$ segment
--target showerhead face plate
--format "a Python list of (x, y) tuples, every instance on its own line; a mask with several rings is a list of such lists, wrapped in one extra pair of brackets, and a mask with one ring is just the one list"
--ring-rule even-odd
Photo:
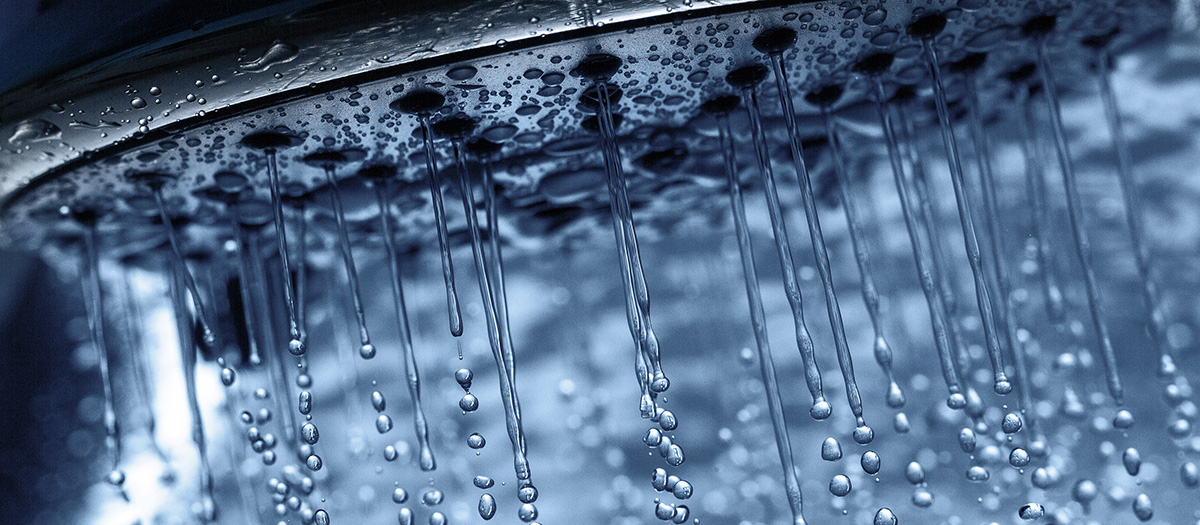
[[(432, 120), (471, 118), (478, 136), (503, 146), (492, 158), (504, 203), (520, 224), (568, 210), (583, 218), (605, 207), (604, 186), (585, 174), (600, 171), (598, 141), (584, 124), (591, 111), (579, 98), (591, 82), (575, 69), (589, 55), (608, 53), (622, 62), (611, 79), (623, 97), (615, 107), (624, 154), (631, 160), (631, 194), (648, 208), (646, 217), (680, 208), (715, 187), (714, 120), (699, 109), (702, 102), (732, 91), (723, 79), (732, 69), (765, 61), (752, 42), (765, 31), (783, 28), (797, 32), (798, 41), (783, 52), (794, 92), (803, 93), (836, 82), (847, 89), (837, 104), (849, 120), (874, 118), (863, 107), (872, 84), (853, 68), (863, 57), (886, 50), (896, 61), (880, 75), (888, 86), (929, 84), (919, 43), (905, 28), (924, 15), (937, 12), (949, 21), (935, 41), (946, 64), (983, 51), (989, 54), (980, 75), (988, 108), (1011, 96), (1013, 86), (1000, 78), (1031, 54), (1031, 43), (1021, 34), (1021, 23), (1038, 12), (1057, 15), (1053, 52), (1074, 58), (1062, 61), (1061, 79), (1082, 73), (1092, 55), (1080, 41), (1116, 29), (1115, 46), (1128, 45), (1169, 24), (1169, 6), (1099, 0), (1083, 6), (1057, 2), (971, 2), (918, 4), (896, 1), (845, 6), (832, 3), (750, 3), (658, 13), (646, 6), (626, 7), (556, 28), (542, 15), (520, 20), (529, 32), (513, 35), (492, 26), (471, 42), (436, 43), (402, 54), (413, 43), (392, 34), (412, 27), (418, 21), (384, 14), (354, 31), (337, 25), (293, 39), (246, 46), (228, 42), (225, 55), (165, 65), (119, 85), (75, 86), (79, 93), (40, 107), (8, 106), (4, 112), (26, 117), (0, 125), (6, 140), (0, 163), (4, 242), (33, 246), (54, 232), (53, 212), (79, 199), (101, 196), (115, 201), (109, 220), (137, 227), (145, 215), (125, 203), (143, 191), (125, 176), (132, 171), (168, 171), (176, 179), (162, 188), (176, 212), (202, 225), (220, 222), (220, 204), (198, 198), (222, 171), (245, 174), (255, 195), (266, 196), (265, 155), (243, 139), (267, 130), (294, 137), (278, 154), (283, 180), (319, 192), (324, 184), (321, 169), (303, 164), (302, 158), (320, 150), (352, 147), (365, 149), (367, 164), (393, 164), (405, 180), (426, 178), (418, 116), (396, 109), (396, 102), (426, 90), (440, 99), (426, 111)], [(802, 134), (822, 136), (817, 108), (798, 100)], [(280, 26), (311, 24), (321, 9), (313, 8), (278, 19)], [(438, 148), (439, 164), (449, 163), (448, 148)], [(402, 231), (416, 240), (429, 229)], [(767, 119), (778, 120), (778, 111), (768, 104)], [(212, 44), (222, 33), (197, 39)], [(546, 231), (544, 223), (528, 230)]]

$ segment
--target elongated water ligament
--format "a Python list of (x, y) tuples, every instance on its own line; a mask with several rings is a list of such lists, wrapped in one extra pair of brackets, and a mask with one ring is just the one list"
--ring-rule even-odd
[(140, 336), (142, 332), (140, 320), (144, 319), (141, 308), (135, 297), (130, 271), (124, 269), (120, 285), (115, 287), (120, 293), (119, 307), (124, 311), (122, 327), (131, 362), (129, 366), (133, 373), (133, 378), (141, 401), (140, 406), (144, 407), (145, 426), (149, 437), (149, 445), (165, 468), (159, 479), (168, 480), (173, 479), (175, 475), (169, 458), (158, 443), (157, 422), (153, 406), (153, 397), (149, 379), (150, 374), (146, 367), (144, 343)]
[(462, 336), (463, 327), (458, 295), (456, 289), (453, 264), (447, 230), (443, 198), (441, 194), (441, 178), (436, 165), (432, 133), (430, 129), (430, 115), (445, 104), (445, 95), (427, 89), (414, 91), (392, 102), (390, 106), (393, 110), (417, 116), (421, 131), (432, 204), (437, 231), (444, 281), (446, 290), (450, 332), (454, 337)]
[(959, 373), (956, 369), (947, 318), (946, 306), (937, 288), (937, 276), (933, 271), (934, 261), (923, 245), (922, 234), (908, 191), (908, 185), (905, 179), (901, 155), (890, 112), (885, 104), (886, 96), (880, 75), (889, 68), (893, 60), (893, 55), (881, 53), (864, 58), (854, 69), (871, 77), (874, 89), (873, 97), (885, 139), (894, 182), (911, 245), (921, 287), (929, 310), (934, 340), (943, 377), (950, 394), (947, 405), (958, 410), (966, 405), (966, 398), (961, 392)]
[[(308, 224), (307, 205), (306, 201), (308, 196), (304, 192), (304, 188), (298, 184), (289, 185), (289, 190), (285, 196), (294, 210), (293, 214), (296, 218), (297, 232), (295, 282), (295, 298), (298, 330), (302, 341), (308, 341), (307, 324), (307, 303), (306, 298), (308, 286), (308, 257), (307, 238)], [(300, 358), (301, 363), (307, 366), (307, 356), (303, 355)]]
[(969, 62), (963, 80), (968, 108), (969, 133), (975, 150), (980, 176), (985, 222), (988, 228), (990, 265), (998, 294), (999, 318), (1014, 360), (1021, 414), (1032, 427), (1035, 417), (1032, 404), (1032, 386), (1026, 361), (1024, 344), (1018, 336), (1017, 315), (1012, 293), (1011, 275), (1006, 258), (1008, 251), (1003, 238), (999, 212), (999, 204), (988, 141), (983, 125), (976, 79), (973, 72), (983, 63), (983, 55), (975, 54), (969, 56), (960, 63)]
[(236, 246), (235, 255), (238, 262), (237, 266), (238, 284), (242, 308), (243, 319), (245, 326), (249, 353), (248, 360), (252, 365), (259, 365), (262, 361), (262, 355), (258, 344), (257, 323), (254, 312), (255, 308), (250, 286), (250, 268), (245, 246), (245, 235), (235, 212), (231, 212), (230, 216), (231, 220), (231, 228)]
[(201, 332), (201, 338), (200, 343), (207, 348), (215, 348), (216, 340), (215, 335), (208, 323), (208, 316), (192, 272), (187, 266), (166, 206), (161, 188), (164, 181), (161, 174), (146, 174), (165, 233), (175, 262), (179, 268), (183, 281), (190, 296), (192, 304), (195, 309), (195, 321)]
[[(482, 184), (484, 189), (485, 225), (487, 229), (490, 252), (489, 256), (485, 258), (493, 287), (494, 295), (493, 300), (496, 306), (501, 337), (504, 344), (501, 348), (507, 350), (504, 355), (510, 383), (515, 385), (515, 360), (509, 318), (509, 313), (498, 227), (499, 221), (492, 170), (491, 160), (501, 149), (503, 145), (481, 138), (477, 138), (468, 142), (467, 147), (469, 151), (479, 158), (481, 164)], [(514, 387), (512, 393), (514, 413), (519, 417), (521, 413), (518, 392)], [(526, 451), (522, 435), (521, 450)]]
[(114, 393), (110, 373), (110, 363), (108, 349), (104, 339), (103, 320), (104, 303), (99, 273), (99, 259), (96, 226), (97, 218), (92, 210), (83, 210), (75, 214), (84, 227), (81, 269), (85, 308), (91, 341), (98, 358), (98, 369), (104, 394), (104, 410), (103, 421), (106, 433), (105, 444), (112, 466), (105, 480), (119, 490), (123, 498), (128, 502), (129, 498), (123, 487), (126, 474), (120, 469), (121, 457), (121, 446), (120, 429), (114, 403)]
[(1092, 266), (1092, 257), (1089, 240), (1082, 216), (1082, 203), (1078, 190), (1068, 144), (1062, 120), (1057, 91), (1052, 73), (1049, 69), (1045, 37), (1054, 28), (1055, 18), (1048, 16), (1040, 16), (1030, 20), (1021, 29), (1028, 36), (1036, 38), (1038, 70), (1049, 112), (1049, 117), (1066, 194), (1067, 209), (1077, 255), (1081, 268), (1092, 321), (1106, 370), (1106, 380), (1109, 392), (1117, 405), (1123, 405), (1123, 389), (1119, 375), (1114, 351), (1103, 316), (1100, 292)]
[[(474, 194), (463, 150), (464, 138), (473, 128), (473, 124), (468, 118), (447, 119), (440, 123), (439, 130), (450, 138), (459, 178), (463, 208), (471, 238), (471, 243), (477, 277), (489, 333), (489, 339), (498, 371), (502, 396), (506, 414), (506, 425), (513, 448), (515, 470), (520, 487), (518, 494), (523, 504), (532, 504), (536, 499), (536, 491), (533, 487), (530, 468), (524, 449), (524, 435), (521, 420), (517, 412), (514, 392), (517, 386), (510, 381), (512, 376), (507, 369), (506, 351), (511, 352), (512, 348), (506, 348), (501, 336), (491, 280), (475, 208)], [(531, 521), (525, 513), (521, 514), (523, 521)]]
[(661, 370), (658, 340), (651, 324), (648, 293), (640, 260), (640, 252), (626, 190), (626, 181), (615, 137), (615, 126), (610, 105), (612, 101), (620, 96), (620, 90), (606, 82), (622, 65), (621, 60), (611, 55), (600, 54), (587, 56), (576, 69), (593, 82), (591, 90), (585, 91), (582, 102), (595, 111), (597, 124), (602, 140), (610, 208), (621, 267), (628, 324), (638, 350), (635, 369), (642, 392), (640, 407), (643, 417), (653, 419), (658, 416), (657, 395), (668, 388), (669, 382)]
[(1111, 58), (1106, 51), (1101, 50), (1096, 58), (1098, 83), (1106, 117), (1117, 160), (1118, 173), (1125, 207), (1125, 216), (1136, 264), (1141, 282), (1141, 290), (1147, 311), (1148, 332), (1160, 355), (1159, 375), (1164, 377), (1173, 375), (1177, 370), (1166, 337), (1165, 320), (1161, 310), (1158, 290), (1151, 274), (1150, 250), (1146, 245), (1145, 233), (1141, 217), (1142, 210), (1139, 203), (1137, 184), (1133, 172), (1133, 164), (1118, 105), (1111, 85), (1109, 69)]
[(803, 151), (797, 127), (790, 86), (786, 74), (783, 52), (795, 45), (797, 36), (794, 30), (786, 28), (775, 28), (763, 32), (752, 42), (756, 50), (768, 54), (779, 94), (781, 107), (787, 129), (794, 167), (798, 178), (816, 265), (823, 285), (830, 325), (833, 333), (838, 361), (846, 388), (848, 403), (856, 419), (855, 440), (861, 444), (869, 443), (873, 438), (873, 432), (864, 419), (861, 399), (854, 375), (852, 357), (848, 347), (841, 311), (833, 284), (828, 252), (824, 239), (811, 180), (803, 156)]
[(759, 66), (748, 66), (731, 72), (727, 77), (727, 81), (740, 91), (749, 119), (759, 175), (762, 180), (764, 193), (771, 222), (776, 251), (780, 261), (784, 286), (791, 310), (796, 333), (796, 339), (804, 367), (806, 383), (813, 399), (810, 415), (819, 420), (829, 417), (832, 409), (824, 397), (821, 375), (816, 362), (814, 345), (803, 316), (803, 297), (792, 257), (792, 250), (781, 208), (762, 123), (762, 118), (757, 99), (757, 86), (766, 76), (766, 68)]
[(391, 277), (392, 293), (395, 306), (403, 361), (404, 361), (406, 382), (413, 410), (413, 426), (419, 449), (419, 465), (422, 470), (428, 471), (436, 469), (436, 461), (429, 442), (428, 427), (421, 400), (421, 386), (418, 366), (415, 358), (410, 327), (403, 289), (399, 261), (391, 225), (392, 218), (387, 196), (388, 181), (397, 173), (393, 166), (378, 165), (364, 168), (359, 174), (373, 181), (379, 212), (380, 225)]
[(340, 191), (335, 174), (335, 165), (342, 163), (353, 162), (365, 157), (365, 151), (353, 149), (348, 150), (319, 152), (305, 156), (304, 161), (309, 164), (319, 166), (324, 170), (326, 181), (331, 193), (330, 201), (335, 217), (339, 239), (339, 246), (350, 291), (360, 339), (360, 356), (367, 360), (375, 356), (376, 350), (372, 344), (366, 322), (357, 270), (354, 260)]
[(197, 450), (199, 461), (199, 488), (201, 500), (199, 518), (206, 523), (214, 520), (217, 512), (213, 489), (213, 481), (208, 454), (206, 436), (197, 394), (196, 382), (197, 348), (192, 336), (192, 318), (188, 315), (186, 301), (183, 296), (186, 268), (181, 268), (182, 261), (173, 261), (170, 291), (177, 327), (188, 408), (192, 426), (191, 436)]
[(903, 157), (908, 159), (912, 172), (909, 182), (914, 193), (913, 212), (922, 233), (929, 242), (929, 251), (931, 267), (946, 317), (950, 346), (957, 363), (959, 376), (969, 373), (972, 364), (960, 328), (959, 305), (955, 288), (955, 267), (948, 262), (943, 242), (945, 238), (941, 229), (937, 201), (928, 188), (926, 170), (916, 142), (916, 131), (906, 107), (916, 94), (910, 87), (902, 86), (893, 98), (901, 139), (898, 143)]
[(728, 114), (738, 105), (738, 97), (730, 95), (718, 98), (705, 103), (701, 108), (717, 117), (722, 155), (728, 182), (731, 207), (743, 270), (751, 319), (757, 347), (760, 372), (766, 392), (766, 396), (777, 448), (784, 473), (784, 484), (792, 516), (793, 525), (805, 524), (801, 487), (795, 471), (795, 465), (785, 418), (782, 407), (782, 400), (772, 358), (760, 288), (755, 266), (752, 242), (746, 218), (744, 204), (737, 172), (732, 135)]
[[(651, 368), (650, 389), (654, 396), (669, 389), (669, 381), (662, 371), (659, 344), (650, 318), (650, 301), (641, 257), (641, 253), (627, 193), (627, 184), (624, 172), (619, 160), (619, 151), (616, 141), (615, 126), (610, 105), (619, 95), (619, 91), (605, 82), (596, 82), (597, 98), (597, 119), (601, 133), (606, 139), (605, 144), (610, 154), (606, 159), (606, 165), (610, 165), (616, 184), (609, 187), (617, 191), (609, 197), (615, 197), (619, 207), (621, 222), (623, 228), (633, 293), (641, 315), (645, 354)], [(620, 61), (608, 54), (580, 64), (584, 70), (598, 64), (602, 68), (620, 65)]]
[[(1033, 106), (1030, 101), (1033, 87), (1020, 83), (1016, 89), (1015, 97), (1019, 110), (1014, 112), (1019, 136), (1018, 142), (1025, 165), (1025, 183), (1031, 210), (1030, 219), (1035, 240), (1035, 252), (1047, 314), (1052, 322), (1061, 323), (1065, 321), (1064, 297), (1059, 287), (1056, 267), (1051, 249), (1051, 234), (1048, 228), (1050, 217), (1046, 196), (1048, 190), (1043, 166), (1041, 161), (1040, 142), (1031, 124), (1037, 120), (1032, 116)], [(1009, 74), (1011, 80), (1015, 76), (1021, 77), (1013, 81), (1023, 81), (1033, 74), (1036, 66), (1030, 63), (1027, 67)]]
[(978, 306), (980, 311), (986, 346), (993, 370), (995, 392), (1002, 395), (1011, 392), (1012, 388), (1004, 370), (1004, 363), (992, 309), (992, 294), (983, 268), (969, 200), (956, 142), (951, 124), (938, 56), (933, 39), (945, 26), (946, 20), (941, 14), (931, 14), (918, 19), (909, 26), (909, 32), (921, 40), (927, 65), (933, 79), (934, 97), (940, 127), (956, 198), (967, 257), (973, 274)]
[[(246, 212), (239, 206), (239, 221), (248, 228), (244, 230), (248, 268), (248, 287), (252, 293), (251, 299), (252, 305), (250, 322), (254, 322), (261, 326), (271, 326), (267, 274), (259, 243), (260, 235), (259, 230), (271, 219)], [(270, 360), (266, 371), (274, 393), (273, 399), (277, 413), (281, 414), (283, 420), (284, 434), (289, 445), (299, 444), (295, 414), (284, 401), (290, 397), (288, 378), (288, 368), (284, 358), (285, 354), (278, 342), (274, 330), (262, 330), (265, 347), (271, 350), (263, 353), (262, 358)]]
[(295, 296), (291, 274), (291, 267), (282, 197), (280, 177), (278, 171), (276, 153), (278, 149), (298, 145), (300, 141), (299, 137), (282, 133), (265, 131), (248, 135), (242, 139), (242, 143), (249, 147), (262, 150), (266, 158), (270, 192), (272, 204), (274, 228), (276, 232), (283, 277), (285, 301), (288, 309), (289, 332), (290, 338), (288, 349), (291, 354), (298, 356), (305, 353), (306, 347), (300, 332)]
[(904, 406), (904, 394), (896, 381), (892, 369), (892, 351), (883, 334), (883, 322), (879, 308), (880, 298), (872, 273), (869, 249), (862, 230), (862, 224), (852, 200), (850, 189), (851, 180), (847, 172), (836, 128), (836, 123), (830, 113), (831, 107), (842, 94), (842, 88), (838, 86), (830, 86), (808, 95), (809, 101), (820, 106), (830, 151), (834, 160), (835, 172), (838, 178), (839, 195), (849, 227), (849, 235), (859, 271), (863, 298), (875, 336), (874, 345), (874, 356), (889, 382), (887, 402), (894, 409)]

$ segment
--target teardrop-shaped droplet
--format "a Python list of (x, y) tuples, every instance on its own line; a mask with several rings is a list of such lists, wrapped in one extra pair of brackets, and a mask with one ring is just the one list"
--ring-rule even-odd
[(836, 461), (842, 457), (842, 450), (839, 442), (833, 437), (827, 437), (822, 444), (821, 451), (821, 456), (823, 460), (830, 461)]
[(1137, 476), (1140, 470), (1141, 464), (1140, 452), (1135, 448), (1130, 447), (1125, 450), (1122, 456), (1122, 461), (1125, 469), (1130, 476)]
[(972, 453), (976, 450), (977, 442), (976, 435), (972, 429), (963, 427), (959, 434), (958, 440), (962, 450), (967, 453)]
[(220, 376), (222, 383), (226, 386), (232, 386), (235, 381), (236, 377), (236, 372), (232, 368), (226, 367), (221, 370)]
[(480, 516), (485, 520), (489, 520), (494, 516), (496, 509), (496, 503), (494, 498), (489, 494), (486, 493), (481, 496), (479, 502), (478, 509)]
[(373, 391), (371, 394), (371, 402), (376, 411), (381, 412), (385, 411), (386, 405), (386, 400), (381, 392), (377, 391)]
[(1135, 498), (1132, 505), (1133, 511), (1136, 517), (1141, 521), (1148, 521), (1154, 516), (1154, 511), (1152, 503), (1148, 495), (1142, 493)]
[(670, 431), (674, 430), (678, 427), (678, 422), (675, 415), (670, 410), (664, 410), (659, 416), (659, 424), (663, 430)]
[(905, 474), (908, 481), (914, 485), (922, 483), (925, 481), (925, 474), (923, 468), (919, 463), (914, 461), (907, 465)]
[(667, 463), (675, 467), (682, 465), (684, 461), (684, 454), (682, 448), (676, 444), (672, 444), (669, 448), (666, 457)]

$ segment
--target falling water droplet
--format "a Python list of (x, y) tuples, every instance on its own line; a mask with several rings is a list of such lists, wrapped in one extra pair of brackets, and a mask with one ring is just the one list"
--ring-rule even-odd
[(822, 460), (833, 461), (839, 460), (842, 456), (842, 452), (840, 444), (834, 437), (828, 437), (822, 442), (821, 453)]
[(483, 489), (487, 489), (491, 488), (494, 484), (494, 480), (490, 477), (479, 475), (481, 476), (476, 476), (473, 480), (473, 484), (478, 488)]
[(478, 510), (481, 517), (485, 520), (490, 520), (495, 515), (496, 509), (496, 500), (489, 494), (486, 493), (481, 495), (478, 506)]
[(377, 412), (383, 412), (386, 408), (386, 400), (382, 393), (378, 391), (373, 391), (371, 394), (371, 401), (372, 405)]
[(472, 394), (467, 393), (460, 399), (459, 404), (460, 409), (464, 412), (472, 412), (478, 409), (479, 405), (478, 398)]
[(1018, 432), (1022, 427), (1022, 420), (1016, 413), (1009, 413), (1004, 416), (1001, 425), (1001, 427), (1004, 433), (1011, 434)]
[(385, 414), (380, 414), (376, 420), (376, 428), (379, 433), (382, 434), (386, 433), (391, 430), (392, 426), (392, 421), (390, 417)]
[(408, 498), (408, 493), (402, 488), (397, 487), (393, 490), (392, 495), (392, 499), (394, 503), (400, 504), (405, 503)]
[(915, 485), (923, 483), (925, 480), (925, 475), (923, 467), (919, 463), (914, 461), (908, 464), (905, 471), (906, 479), (911, 483)]
[(464, 390), (468, 390), (472, 384), (473, 374), (471, 370), (464, 368), (455, 371), (455, 378), (458, 383)]
[(693, 488), (690, 482), (683, 480), (679, 480), (671, 490), (673, 495), (677, 498), (683, 500), (689, 499), (693, 493)]
[(1122, 455), (1122, 462), (1127, 473), (1131, 476), (1137, 476), (1141, 467), (1141, 459), (1139, 451), (1135, 448), (1130, 447), (1125, 450)]
[(1114, 428), (1125, 430), (1131, 428), (1135, 422), (1134, 417), (1130, 411), (1121, 408), (1114, 416), (1113, 423)]
[(1200, 470), (1195, 463), (1189, 461), (1182, 464), (1180, 468), (1180, 475), (1182, 483), (1189, 488), (1200, 486)]
[(298, 403), (298, 411), (302, 414), (306, 415), (310, 413), (312, 408), (312, 393), (306, 390), (300, 393)]
[(860, 464), (865, 473), (873, 475), (878, 473), (881, 467), (881, 460), (878, 454), (873, 451), (865, 451), (860, 458)]
[(876, 513), (873, 520), (873, 525), (897, 525), (898, 520), (894, 513), (889, 509), (885, 507), (886, 508), (880, 508)]
[(1028, 452), (1021, 448), (1015, 448), (1010, 452), (1008, 461), (1013, 467), (1022, 468), (1029, 464), (1030, 460), (1030, 457)]
[(986, 481), (990, 478), (990, 474), (988, 470), (981, 466), (976, 465), (969, 468), (966, 474), (967, 480), (974, 482), (981, 482)]
[(1072, 498), (1085, 505), (1097, 497), (1099, 493), (1099, 489), (1095, 483), (1087, 479), (1083, 479), (1076, 483), (1072, 490)]
[(311, 423), (305, 423), (301, 428), (301, 435), (304, 441), (309, 444), (312, 445), (317, 443), (319, 439), (319, 433), (317, 427)]
[(851, 484), (850, 480), (846, 475), (838, 474), (832, 478), (829, 484), (829, 490), (835, 497), (843, 497), (849, 494), (851, 490)]
[(1142, 493), (1135, 498), (1132, 504), (1133, 511), (1136, 517), (1141, 521), (1148, 521), (1154, 516), (1154, 509), (1151, 501), (1148, 495)]
[(1024, 520), (1037, 520), (1044, 516), (1045, 512), (1043, 506), (1037, 503), (1027, 503), (1020, 508), (1018, 512), (1019, 517)]
[(484, 447), (486, 443), (486, 441), (484, 437), (478, 433), (473, 433), (468, 437), (467, 442), (468, 446), (473, 449), (480, 449)]
[(671, 431), (676, 429), (678, 425), (675, 415), (670, 410), (664, 410), (659, 417), (659, 424), (662, 429), (666, 431)]

